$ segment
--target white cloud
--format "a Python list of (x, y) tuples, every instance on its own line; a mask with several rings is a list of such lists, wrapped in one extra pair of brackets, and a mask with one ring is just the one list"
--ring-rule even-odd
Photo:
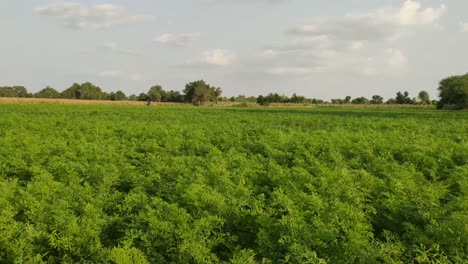
[(167, 33), (169, 34), (164, 34), (158, 37), (154, 38), (154, 42), (156, 43), (175, 46), (187, 46), (197, 38), (201, 36), (201, 34), (199, 33), (187, 33), (173, 34)]
[(144, 80), (144, 76), (140, 73), (127, 73), (120, 70), (107, 70), (105, 71), (99, 72), (97, 75), (100, 77), (110, 78), (114, 79), (130, 81), (139, 81)]
[(337, 17), (325, 17), (317, 19), (310, 23), (299, 26), (290, 31), (291, 33), (299, 35), (306, 35), (317, 36), (324, 35), (336, 40), (361, 41), (373, 41), (390, 40), (398, 38), (402, 29), (409, 26), (426, 25), (434, 25), (444, 13), (447, 7), (444, 4), (437, 8), (423, 8), (421, 3), (417, 1), (408, 0), (399, 8), (385, 8), (362, 14), (349, 14), (345, 16)]
[(468, 32), (468, 23), (461, 23), (461, 31), (464, 32)]
[[(446, 10), (446, 6), (442, 4), (439, 8), (430, 8), (422, 9), (422, 4), (417, 1), (407, 0), (396, 14), (388, 13), (389, 17), (392, 21), (394, 15), (396, 16), (396, 20), (399, 24), (404, 25), (426, 25), (433, 24), (444, 14)], [(385, 14), (382, 15), (385, 17)]]
[(235, 61), (236, 56), (235, 55), (232, 51), (228, 50), (221, 49), (217, 49), (213, 50), (202, 53), (200, 60), (200, 63), (205, 64), (219, 66), (227, 66), (231, 64)]
[(119, 5), (109, 4), (105, 4), (87, 5), (75, 2), (60, 2), (56, 3), (51, 3), (34, 8), (37, 14), (61, 18), (66, 27), (81, 30), (97, 30), (106, 29), (115, 26), (152, 21), (154, 17), (142, 14), (129, 14), (125, 7)]

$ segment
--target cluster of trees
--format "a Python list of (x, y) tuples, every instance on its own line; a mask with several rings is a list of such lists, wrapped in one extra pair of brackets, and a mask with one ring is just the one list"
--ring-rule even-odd
[(148, 99), (154, 102), (164, 102), (187, 103), (192, 103), (196, 105), (201, 105), (207, 102), (218, 102), (221, 98), (222, 90), (221, 88), (212, 86), (202, 80), (197, 81), (186, 84), (185, 88), (182, 92), (171, 90), (166, 92), (160, 85), (156, 85), (150, 88), (147, 93), (142, 93), (135, 99), (141, 101), (147, 101)]
[(2, 87), (0, 87), (0, 97), (16, 97), (23, 98), (32, 97), (32, 94), (28, 93), (27, 89), (25, 87), (21, 86), (14, 86), (12, 87), (6, 86)]
[[(193, 82), (188, 83), (182, 92), (172, 90), (166, 91), (159, 85), (152, 86), (147, 93), (142, 93), (138, 96), (133, 94), (128, 96), (122, 91), (113, 92), (109, 93), (105, 92), (99, 87), (89, 82), (81, 84), (75, 83), (70, 87), (62, 92), (60, 92), (49, 86), (34, 94), (28, 93), (27, 89), (23, 86), (5, 87), (0, 87), (0, 97), (23, 97), (46, 98), (80, 99), (85, 100), (104, 100), (121, 101), (125, 100), (140, 101), (166, 102), (187, 103), (192, 103), (196, 105), (201, 105), (207, 102), (217, 102), (221, 100), (222, 88), (212, 86), (202, 80)], [(228, 100), (224, 98), (226, 102)]]
[(419, 93), (417, 98), (409, 98), (409, 94), (406, 90), (404, 93), (398, 92), (395, 98), (391, 98), (384, 102), (384, 98), (379, 95), (373, 95), (371, 99), (363, 97), (359, 97), (352, 99), (352, 96), (346, 96), (345, 99), (332, 99), (331, 102), (333, 104), (418, 104), (427, 105), (434, 104), (438, 101), (431, 101), (429, 95), (427, 91), (422, 91)]
[(89, 82), (81, 84), (75, 83), (69, 88), (62, 92), (60, 92), (49, 86), (34, 94), (29, 93), (24, 86), (0, 87), (0, 97), (24, 97), (47, 98), (81, 99), (88, 100), (107, 100), (120, 101), (124, 100), (139, 101), (167, 102), (182, 103), (192, 103), (196, 105), (202, 105), (208, 102), (231, 102), (256, 103), (265, 106), (275, 103), (321, 104), (327, 103), (336, 104), (390, 104), (431, 105), (436, 105), (440, 109), (461, 109), (468, 108), (468, 74), (460, 76), (453, 76), (442, 80), (439, 85), (440, 101), (431, 100), (427, 91), (421, 91), (417, 97), (410, 98), (408, 91), (398, 92), (395, 98), (391, 98), (385, 101), (383, 97), (379, 95), (375, 95), (371, 98), (361, 97), (354, 98), (347, 96), (343, 99), (333, 99), (329, 102), (317, 99), (294, 94), (290, 97), (276, 93), (270, 93), (267, 95), (263, 95), (247, 97), (243, 95), (229, 98), (222, 96), (222, 89), (218, 87), (214, 87), (202, 80), (197, 81), (186, 84), (185, 89), (181, 92), (173, 90), (168, 91), (164, 90), (162, 86), (158, 85), (152, 86), (147, 93), (142, 93), (138, 96), (134, 94), (127, 96), (124, 92), (120, 91), (107, 93), (97, 86)]
[(265, 96), (261, 95), (257, 97), (256, 102), (261, 105), (268, 105), (271, 103), (292, 103), (307, 104), (305, 103), (314, 104), (321, 104), (325, 102), (323, 100), (312, 98), (314, 99), (307, 98), (303, 96), (298, 95), (295, 93), (290, 97), (284, 95), (280, 95), (277, 93), (269, 93), (269, 94)]
[(112, 100), (116, 101), (121, 100), (127, 100), (129, 99), (124, 92), (120, 91), (108, 93), (101, 90), (101, 88), (89, 82), (81, 84), (75, 83), (70, 87), (62, 92), (60, 92), (53, 88), (48, 86), (36, 93), (29, 93), (26, 88), (22, 86), (4, 87), (0, 87), (0, 97), (8, 97), (31, 98), (42, 98), (57, 99), (61, 98), (66, 99), (73, 99), (96, 100)]

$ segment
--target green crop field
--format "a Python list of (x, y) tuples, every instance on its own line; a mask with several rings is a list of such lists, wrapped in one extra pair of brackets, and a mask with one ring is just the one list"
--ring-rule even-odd
[(0, 263), (467, 263), (468, 256), (468, 111), (454, 112), (418, 109), (364, 109), (222, 108), (175, 106), (155, 107), (112, 105), (0, 105)]

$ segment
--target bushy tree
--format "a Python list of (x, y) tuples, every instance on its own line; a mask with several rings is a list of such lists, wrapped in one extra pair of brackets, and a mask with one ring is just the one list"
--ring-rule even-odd
[(351, 101), (352, 97), (350, 96), (346, 96), (344, 100), (344, 103), (347, 104), (351, 103)]
[(429, 95), (427, 91), (421, 91), (420, 93), (419, 91), (418, 98), (420, 103), (426, 105), (431, 104), (430, 96)]
[(397, 104), (412, 104), (413, 102), (409, 96), (409, 94), (406, 90), (404, 93), (398, 92), (396, 97), (395, 99)]
[(127, 97), (124, 92), (119, 90), (120, 91), (114, 92), (116, 93), (112, 92), (110, 95), (110, 100), (115, 101), (122, 101), (127, 100)]
[(32, 97), (32, 96), (27, 90), (24, 86), (15, 86), (11, 87), (7, 86), (8, 87), (0, 87), (0, 97), (16, 97), (23, 98)]
[(259, 105), (266, 106), (270, 105), (270, 102), (268, 98), (263, 96), (264, 95), (259, 95), (257, 98), (257, 102)]
[(291, 98), (290, 101), (292, 103), (304, 103), (306, 99), (304, 96), (300, 96), (295, 93), (294, 93)]
[(48, 86), (43, 89), (35, 94), (34, 93), (34, 97), (39, 98), (61, 98), (61, 94), (56, 90), (53, 88), (49, 86)]
[(216, 101), (218, 97), (222, 94), (221, 88), (216, 88), (211, 86), (202, 80), (193, 82), (189, 83), (185, 86), (184, 92), (186, 101), (193, 104), (197, 105), (201, 105), (211, 100)]
[(384, 100), (382, 96), (378, 95), (374, 95), (373, 97), (372, 95), (371, 104), (383, 104), (383, 100)]
[(159, 102), (166, 101), (166, 91), (163, 90), (162, 86), (158, 85), (154, 85), (156, 86), (151, 87), (148, 92), (147, 94), (152, 102)]
[(101, 88), (89, 82), (87, 82), (82, 84), (75, 83), (69, 88), (62, 92), (62, 94), (63, 98), (72, 99), (96, 100), (98, 100), (105, 99), (106, 95), (101, 89)]
[(440, 81), (439, 88), (438, 87), (440, 100), (436, 106), (440, 109), (444, 108), (451, 109), (464, 109), (468, 108), (468, 74), (465, 75), (449, 77)]
[(137, 98), (138, 101), (147, 101), (149, 97), (146, 93), (140, 93), (140, 94)]
[(171, 102), (180, 103), (184, 102), (184, 96), (178, 91), (171, 90), (166, 93), (166, 98), (167, 102)]
[(367, 98), (363, 97), (359, 97), (354, 99), (350, 102), (353, 104), (369, 104), (370, 102)]

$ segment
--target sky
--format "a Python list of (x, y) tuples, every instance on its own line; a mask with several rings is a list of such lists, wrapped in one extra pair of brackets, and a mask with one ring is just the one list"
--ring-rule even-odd
[(325, 99), (380, 95), (387, 99), (394, 96), (399, 91), (408, 91), (413, 98), (422, 90), (427, 90), (433, 98), (437, 97), (438, 82), (448, 76), (468, 73), (468, 1), (462, 0), (216, 0), (124, 0), (115, 1), (85, 0), (66, 1), (29, 0), (0, 0), (0, 86), (13, 85), (25, 85), (32, 93), (50, 85), (61, 92), (76, 82), (92, 82), (107, 92), (121, 90), (128, 94), (138, 94), (157, 84), (168, 90), (183, 90), (186, 83), (202, 79), (214, 86), (222, 88), (225, 96), (242, 95), (255, 96), (272, 92), (288, 95), (295, 93), (309, 97)]

